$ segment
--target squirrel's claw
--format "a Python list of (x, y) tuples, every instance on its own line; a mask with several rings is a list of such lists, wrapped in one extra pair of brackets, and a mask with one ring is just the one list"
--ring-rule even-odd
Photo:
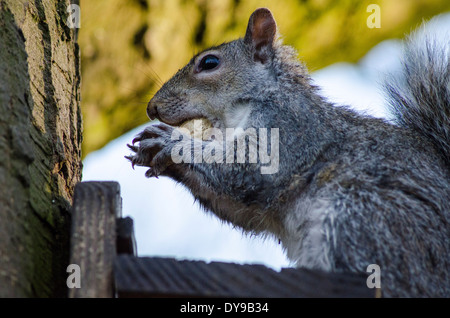
[(139, 148), (140, 147), (134, 146), (135, 139), (134, 141), (133, 139), (132, 143), (133, 143), (132, 145), (128, 144), (127, 143), (128, 148), (135, 152), (137, 152)]
[(130, 155), (131, 156), (124, 156), (127, 160), (131, 161), (132, 167), (133, 171), (134, 169), (134, 167), (136, 163), (135, 161), (135, 157)]
[[(170, 143), (169, 143), (171, 131), (174, 127), (164, 124), (160, 124), (156, 125), (152, 125), (144, 129), (145, 130), (136, 135), (131, 144), (127, 144), (127, 146), (134, 154), (124, 157), (131, 161), (133, 170), (135, 165), (149, 167), (145, 174), (146, 178), (154, 177), (158, 178), (159, 175), (163, 174), (168, 165), (172, 163), (170, 156)], [(135, 145), (138, 141), (139, 145)]]
[(159, 179), (158, 176), (157, 171), (156, 173), (155, 169), (150, 168), (145, 172), (145, 176), (148, 178), (154, 177), (158, 179)]

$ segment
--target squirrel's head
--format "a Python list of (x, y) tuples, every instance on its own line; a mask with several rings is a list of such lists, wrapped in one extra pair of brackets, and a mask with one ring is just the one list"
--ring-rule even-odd
[(280, 67), (279, 60), (288, 55), (293, 55), (293, 50), (281, 50), (281, 45), (277, 40), (277, 25), (269, 9), (261, 8), (253, 12), (249, 20), (245, 37), (206, 50), (193, 57), (190, 62), (161, 87), (148, 104), (147, 113), (151, 120), (157, 118), (170, 125), (178, 126), (189, 120), (202, 118), (210, 121), (214, 127), (225, 128), (245, 127), (245, 118), (249, 113), (248, 102), (277, 87), (277, 78), (283, 71)]

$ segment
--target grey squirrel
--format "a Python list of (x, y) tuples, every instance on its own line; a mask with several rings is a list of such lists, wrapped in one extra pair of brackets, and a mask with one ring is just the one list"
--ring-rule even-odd
[[(149, 167), (146, 176), (167, 176), (187, 187), (205, 209), (248, 232), (277, 237), (295, 266), (338, 272), (365, 272), (369, 264), (380, 265), (383, 297), (450, 297), (450, 46), (448, 42), (442, 47), (430, 40), (421, 45), (410, 39), (406, 44), (402, 73), (386, 84), (396, 124), (359, 114), (345, 107), (333, 105), (320, 96), (305, 67), (296, 57), (296, 53), (291, 47), (283, 45), (277, 35), (276, 23), (269, 9), (259, 8), (251, 15), (244, 38), (210, 48), (196, 55), (168, 81), (161, 87), (148, 104), (147, 113), (150, 119), (159, 119), (160, 123), (149, 126), (128, 145), (134, 153), (127, 157), (134, 165)], [(279, 153), (277, 169), (270, 173), (262, 173), (261, 167), (268, 165), (259, 157), (251, 163), (249, 149), (261, 149), (262, 145), (250, 148), (252, 138), (245, 133), (250, 128), (266, 128), (275, 139), (266, 136), (265, 141), (276, 141), (267, 146), (267, 153)], [(204, 140), (192, 138), (179, 127), (191, 119), (204, 119), (220, 132)], [(224, 143), (236, 152), (238, 136), (243, 136), (248, 149), (243, 162), (236, 162), (236, 155), (223, 149), (211, 147), (224, 144), (220, 137), (233, 137)], [(183, 155), (185, 160), (174, 159), (174, 154)], [(226, 133), (229, 128), (235, 129), (232, 135)], [(263, 140), (259, 135), (256, 142)]]

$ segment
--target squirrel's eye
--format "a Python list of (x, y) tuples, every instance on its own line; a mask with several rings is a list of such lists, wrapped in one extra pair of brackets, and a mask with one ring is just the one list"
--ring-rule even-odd
[(202, 71), (209, 70), (211, 70), (215, 68), (219, 65), (220, 61), (218, 57), (214, 55), (207, 55), (203, 57), (197, 66), (196, 71), (198, 73)]

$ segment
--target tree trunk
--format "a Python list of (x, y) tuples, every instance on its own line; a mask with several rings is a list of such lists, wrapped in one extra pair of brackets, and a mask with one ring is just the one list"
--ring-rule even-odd
[(74, 187), (81, 177), (81, 153), (82, 123), (80, 108), (80, 81), (79, 50), (76, 40), (77, 30), (67, 25), (69, 0), (0, 0), (0, 297), (67, 297), (66, 272), (69, 256), (70, 209)]

